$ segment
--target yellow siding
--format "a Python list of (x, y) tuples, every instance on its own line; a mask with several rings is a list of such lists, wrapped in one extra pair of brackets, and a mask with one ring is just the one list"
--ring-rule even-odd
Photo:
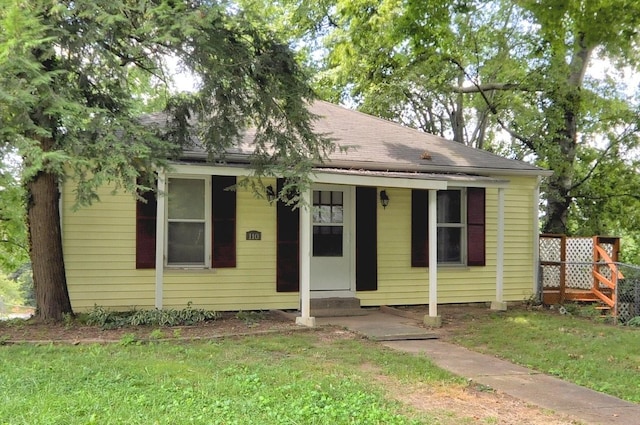
[[(118, 309), (153, 308), (155, 304), (155, 270), (135, 270), (135, 202), (130, 194), (122, 193), (113, 195), (110, 187), (100, 191), (101, 203), (72, 212), (73, 196), (71, 185), (66, 184), (63, 193), (63, 226), (64, 250), (70, 295), (74, 309), (80, 311), (89, 309), (96, 305)], [(240, 189), (237, 196), (237, 267), (212, 270), (165, 270), (163, 303), (165, 307), (183, 308), (191, 301), (194, 307), (218, 310), (298, 308), (298, 293), (276, 293), (276, 208), (262, 199), (257, 199), (250, 190)], [(378, 262), (379, 282), (377, 291), (364, 291), (357, 294), (363, 305), (427, 304), (428, 300), (428, 268), (411, 268), (410, 259), (411, 191), (407, 189), (386, 189), (392, 203), (385, 209), (378, 205)], [(531, 294), (534, 286), (534, 250), (533, 192), (537, 178), (509, 178), (511, 182), (505, 192), (505, 220), (504, 297), (506, 301), (523, 300)], [(483, 267), (438, 267), (438, 302), (445, 303), (490, 301), (495, 299), (497, 202), (497, 189), (487, 189), (487, 265)], [(262, 241), (247, 241), (244, 234), (250, 230), (262, 231)]]
[[(69, 289), (73, 307), (77, 311), (89, 310), (95, 305), (124, 310), (134, 308), (153, 308), (155, 304), (155, 270), (135, 270), (135, 203), (131, 195), (125, 193), (111, 194), (111, 187), (100, 190), (101, 201), (90, 207), (72, 211), (73, 197), (71, 183), (64, 187), (63, 200), (64, 251)], [(237, 268), (189, 271), (175, 270), (165, 270), (163, 305), (168, 308), (183, 308), (191, 301), (194, 307), (221, 310), (288, 308), (298, 308), (298, 293), (277, 293), (275, 285), (276, 277), (276, 208), (262, 199), (256, 199), (251, 191), (240, 189), (237, 198)], [(262, 241), (247, 241), (244, 234), (250, 230), (262, 231)]]
[(92, 206), (73, 211), (74, 196), (72, 182), (63, 187), (63, 208), (62, 212), (64, 252), (69, 292), (74, 309), (80, 311), (89, 309), (96, 305), (118, 309), (143, 308), (152, 308), (155, 303), (155, 274), (153, 270), (135, 270), (135, 204), (132, 195), (124, 193), (112, 195), (111, 188), (105, 188), (99, 191), (101, 201)]
[[(411, 191), (404, 189), (386, 189), (392, 201), (387, 209), (378, 208), (378, 291), (357, 293), (363, 305), (371, 306), (384, 304), (393, 305), (428, 303), (428, 268), (411, 268), (410, 242), (411, 236)], [(504, 262), (504, 301), (517, 301), (527, 299), (533, 292), (535, 275), (534, 258), (534, 202), (533, 195), (536, 183), (536, 177), (504, 178), (511, 181), (505, 192), (505, 239)], [(486, 189), (486, 267), (439, 266), (438, 271), (438, 303), (482, 302), (495, 300), (497, 225), (497, 189)]]
[[(270, 205), (265, 199), (256, 199), (251, 191), (240, 189), (237, 194), (237, 261), (236, 268), (223, 268), (204, 272), (170, 271), (165, 272), (164, 293), (164, 304), (169, 307), (180, 307), (191, 301), (195, 304), (219, 310), (298, 308), (298, 293), (276, 293), (276, 204)], [(246, 241), (246, 233), (250, 230), (262, 231), (262, 239), (258, 241)], [(275, 187), (275, 182), (265, 182), (265, 184), (272, 183)]]

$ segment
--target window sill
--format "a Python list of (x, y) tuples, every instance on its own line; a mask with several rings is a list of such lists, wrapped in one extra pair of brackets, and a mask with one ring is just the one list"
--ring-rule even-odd
[(217, 269), (206, 267), (187, 267), (169, 266), (165, 266), (163, 270), (165, 274), (179, 274), (188, 273), (207, 274), (211, 274), (216, 273)]

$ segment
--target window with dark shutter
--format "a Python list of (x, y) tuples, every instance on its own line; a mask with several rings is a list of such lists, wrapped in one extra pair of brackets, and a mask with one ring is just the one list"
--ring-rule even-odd
[(377, 289), (377, 189), (374, 187), (356, 187), (356, 291), (373, 291)]
[[(299, 290), (299, 209), (293, 210), (291, 206), (287, 206), (283, 201), (277, 201), (277, 260), (277, 280), (276, 284), (277, 292), (295, 292)], [(280, 194), (284, 184), (284, 180), (278, 178), (277, 185), (277, 190)]]
[[(459, 218), (461, 203), (456, 201), (455, 190), (438, 191), (438, 262), (452, 263), (459, 261), (460, 255), (459, 250), (462, 245), (460, 230), (466, 226), (467, 266), (484, 266), (486, 262), (485, 231), (485, 188), (466, 188), (467, 200), (467, 210), (466, 223), (460, 223)], [(412, 190), (411, 223), (411, 267), (428, 267), (428, 190)], [(457, 208), (457, 211), (446, 211), (447, 208)]]
[(230, 190), (236, 183), (236, 176), (212, 176), (212, 267), (217, 268), (229, 268), (236, 267), (236, 189)]

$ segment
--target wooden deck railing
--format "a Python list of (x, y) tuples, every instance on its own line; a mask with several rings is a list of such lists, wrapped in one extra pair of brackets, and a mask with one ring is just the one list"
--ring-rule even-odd
[[(623, 274), (619, 271), (617, 263), (620, 246), (619, 238), (613, 237), (594, 236), (592, 248), (593, 256), (592, 262), (585, 258), (586, 262), (567, 262), (567, 239), (566, 235), (545, 234), (540, 237), (552, 240), (559, 240), (559, 251), (556, 258), (546, 258), (540, 261), (541, 268), (550, 267), (558, 269), (559, 280), (556, 286), (543, 287), (543, 299), (545, 303), (556, 304), (561, 304), (567, 301), (580, 301), (589, 302), (600, 301), (610, 309), (613, 315), (617, 317), (616, 304), (616, 287), (619, 280), (624, 278)], [(591, 287), (576, 288), (567, 284), (568, 278), (566, 273), (571, 273), (569, 265), (577, 265), (582, 263), (587, 267), (585, 272), (589, 273), (589, 267), (593, 278)]]
[[(616, 287), (619, 280), (624, 278), (623, 274), (618, 269), (617, 264), (605, 250), (601, 246), (602, 243), (614, 244), (613, 256), (616, 257), (619, 250), (619, 238), (606, 238), (596, 236), (594, 239), (594, 252), (593, 269), (592, 273), (594, 277), (593, 285), (591, 289), (592, 293), (598, 297), (601, 301), (613, 309), (613, 315), (618, 316), (615, 310), (616, 304)], [(601, 273), (601, 269), (603, 266), (608, 268), (610, 272), (608, 277)], [(603, 291), (603, 286), (609, 290)]]

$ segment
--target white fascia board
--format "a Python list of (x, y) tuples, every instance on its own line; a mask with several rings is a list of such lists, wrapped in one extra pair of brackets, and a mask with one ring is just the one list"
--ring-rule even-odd
[(232, 176), (249, 176), (254, 175), (254, 170), (246, 167), (238, 166), (219, 165), (201, 164), (174, 164), (169, 165), (168, 173), (173, 174), (209, 175)]
[[(509, 183), (507, 180), (487, 180), (480, 178), (476, 180), (470, 175), (468, 179), (457, 180), (453, 174), (450, 180), (445, 174), (436, 179), (429, 179), (394, 177), (388, 177), (376, 175), (371, 176), (355, 174), (324, 172), (315, 169), (310, 175), (311, 180), (315, 183), (346, 185), (398, 188), (445, 190), (449, 187), (477, 187), (496, 188), (507, 187)], [(238, 176), (246, 177), (255, 175), (254, 169), (246, 166), (237, 166), (221, 165), (172, 163), (168, 169), (168, 174), (213, 175)]]
[(311, 180), (315, 183), (361, 186), (389, 187), (398, 188), (426, 189), (443, 190), (447, 189), (447, 181), (443, 180), (430, 180), (390, 177), (341, 174), (333, 173), (324, 173), (316, 171), (312, 173)]
[(404, 164), (361, 161), (346, 161), (337, 159), (333, 159), (325, 163), (334, 167), (339, 168), (343, 167), (348, 168), (359, 168), (371, 170), (393, 170), (411, 172), (438, 173), (450, 173), (479, 174), (488, 175), (486, 174), (517, 176), (539, 176), (548, 177), (553, 175), (553, 171), (542, 169), (522, 169), (469, 167), (448, 165), (444, 166), (415, 164)]

